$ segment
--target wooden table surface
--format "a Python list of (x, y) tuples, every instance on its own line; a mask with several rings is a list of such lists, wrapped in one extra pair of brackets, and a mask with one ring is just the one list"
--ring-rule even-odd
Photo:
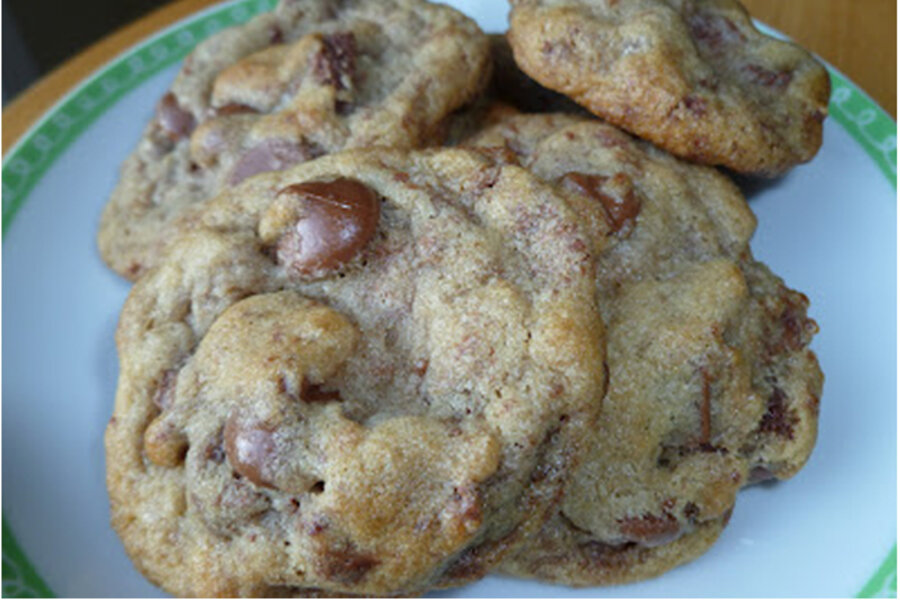
[[(895, 0), (743, 0), (753, 16), (784, 32), (834, 65), (867, 92), (896, 119), (897, 66), (896, 23), (897, 4)], [(124, 50), (169, 24), (218, 1), (214, 0), (175, 0), (137, 21), (113, 33), (66, 62), (30, 87), (3, 109), (2, 145), (4, 154), (38, 118), (77, 83)]]

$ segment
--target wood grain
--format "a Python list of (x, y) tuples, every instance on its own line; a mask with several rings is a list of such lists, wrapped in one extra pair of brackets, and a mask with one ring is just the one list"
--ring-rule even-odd
[[(895, 0), (744, 0), (745, 5), (755, 17), (782, 31), (833, 64), (866, 91), (896, 119), (897, 81), (896, 25), (897, 5)], [(31, 125), (75, 85), (122, 52), (150, 35), (185, 16), (214, 4), (218, 0), (176, 0), (94, 44), (47, 75), (12, 101), (3, 111), (2, 145), (4, 154)]]
[(829, 62), (863, 89), (890, 114), (896, 119), (897, 111), (897, 0), (742, 0), (753, 16), (785, 33)]

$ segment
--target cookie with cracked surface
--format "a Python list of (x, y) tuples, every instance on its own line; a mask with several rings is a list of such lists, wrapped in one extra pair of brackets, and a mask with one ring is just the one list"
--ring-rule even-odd
[(151, 267), (171, 238), (170, 226), (185, 210), (255, 174), (278, 169), (343, 149), (377, 145), (413, 148), (432, 142), (437, 128), (446, 116), (475, 98), (489, 78), (490, 60), (487, 38), (473, 21), (449, 7), (416, 0), (387, 0), (379, 3), (360, 0), (282, 0), (274, 12), (261, 15), (247, 24), (221, 32), (198, 46), (188, 57), (170, 90), (163, 96), (135, 151), (123, 165), (120, 180), (102, 216), (98, 240), (102, 257), (112, 269), (132, 280)]
[(303, 595), (309, 592), (382, 595), (418, 593), (429, 587), (455, 585), (482, 576), (520, 539), (537, 531), (559, 502), (569, 471), (584, 451), (604, 392), (604, 332), (595, 295), (592, 257), (574, 212), (555, 191), (520, 167), (497, 161), (485, 153), (456, 149), (414, 152), (376, 149), (348, 151), (250, 179), (208, 203), (200, 220), (170, 250), (161, 263), (136, 283), (124, 308), (117, 334), (121, 371), (114, 413), (106, 432), (107, 476), (114, 525), (136, 565), (150, 580), (178, 595)]
[(597, 287), (607, 327), (609, 386), (592, 448), (571, 479), (560, 511), (532, 541), (519, 549), (501, 567), (504, 572), (576, 585), (624, 583), (657, 575), (699, 555), (715, 541), (741, 487), (761, 479), (790, 477), (804, 465), (815, 444), (822, 375), (809, 345), (817, 326), (806, 314), (808, 299), (788, 287), (750, 254), (749, 243), (756, 221), (736, 186), (714, 169), (683, 162), (604, 123), (565, 115), (512, 116), (473, 140), (492, 155), (510, 157), (565, 193), (595, 241)]
[(516, 60), (523, 70), (548, 88), (562, 92), (601, 117), (681, 157), (700, 163), (723, 166), (737, 172), (774, 177), (812, 158), (822, 144), (822, 124), (826, 114), (831, 87), (826, 70), (808, 52), (794, 44), (766, 36), (756, 29), (742, 4), (732, 0), (513, 0), (509, 36)]

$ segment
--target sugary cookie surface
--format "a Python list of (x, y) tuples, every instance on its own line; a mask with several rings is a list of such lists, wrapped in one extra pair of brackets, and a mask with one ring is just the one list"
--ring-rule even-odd
[(743, 6), (734, 0), (513, 0), (509, 36), (519, 66), (544, 86), (566, 94), (602, 118), (637, 135), (678, 156), (701, 163), (724, 166), (741, 173), (774, 176), (811, 159), (822, 144), (822, 123), (827, 113), (830, 85), (826, 70), (809, 53), (795, 45), (759, 33)]
[(608, 330), (609, 387), (590, 453), (573, 475), (560, 511), (539, 534), (503, 564), (501, 571), (581, 586), (620, 583), (651, 577), (698, 556), (713, 543), (726, 522), (740, 487), (762, 479), (791, 477), (805, 463), (815, 443), (822, 378), (816, 359), (808, 347), (817, 325), (806, 316), (807, 298), (789, 288), (751, 255), (748, 244), (756, 222), (736, 187), (715, 170), (682, 162), (601, 122), (565, 115), (513, 116), (470, 141), (529, 169), (564, 192), (596, 242), (597, 285)]
[(105, 435), (113, 523), (136, 565), (154, 582), (177, 595), (416, 594), (431, 586), (458, 584), (485, 574), (515, 544), (537, 531), (559, 502), (569, 470), (583, 454), (604, 393), (604, 334), (595, 292), (593, 259), (574, 212), (555, 191), (519, 167), (496, 161), (489, 153), (455, 150), (420, 152), (376, 150), (341, 153), (248, 180), (217, 197), (160, 264), (136, 284), (124, 308), (117, 336), (121, 367), (115, 410)]
[(171, 239), (170, 225), (187, 209), (255, 174), (280, 169), (343, 149), (379, 145), (410, 148), (432, 142), (444, 117), (474, 98), (486, 83), (491, 69), (487, 39), (474, 22), (451, 8), (418, 0), (351, 1), (323, 0), (282, 0), (274, 12), (259, 16), (247, 24), (221, 32), (198, 46), (186, 60), (170, 90), (164, 95), (137, 148), (122, 167), (120, 181), (103, 213), (98, 240), (102, 256), (110, 267), (132, 280), (150, 268)]

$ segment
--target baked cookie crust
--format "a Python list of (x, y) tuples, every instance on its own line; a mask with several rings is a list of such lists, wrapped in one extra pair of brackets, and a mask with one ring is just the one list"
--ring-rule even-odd
[(806, 314), (808, 298), (790, 289), (750, 254), (749, 243), (756, 222), (739, 190), (717, 170), (683, 162), (602, 122), (565, 115), (521, 115), (508, 118), (469, 142), (524, 166), (566, 195), (595, 244), (597, 290), (607, 327), (609, 386), (591, 450), (574, 472), (560, 510), (541, 532), (505, 561), (500, 571), (580, 586), (622, 583), (652, 577), (698, 556), (716, 540), (742, 486), (764, 479), (787, 479), (803, 466), (815, 445), (822, 374), (809, 344), (818, 327)]
[(831, 86), (826, 70), (803, 48), (765, 35), (756, 29), (744, 7), (735, 0), (513, 0), (508, 37), (519, 66), (542, 85), (565, 94), (600, 117), (680, 157), (700, 163), (726, 167), (737, 172), (770, 177), (780, 175), (792, 167), (812, 159), (822, 144), (822, 125), (826, 115)]
[(221, 32), (200, 44), (187, 58), (171, 89), (163, 96), (135, 151), (124, 163), (119, 181), (102, 215), (98, 237), (101, 256), (113, 270), (133, 281), (153, 265), (173, 238), (170, 226), (187, 210), (256, 173), (280, 169), (343, 149), (377, 146), (412, 148), (433, 143), (446, 116), (475, 98), (491, 77), (488, 39), (471, 19), (448, 7), (419, 0), (282, 0), (274, 12), (260, 15), (247, 24)]
[(380, 595), (415, 594), (434, 586), (457, 585), (484, 575), (514, 546), (538, 530), (559, 503), (568, 474), (586, 450), (605, 387), (604, 331), (595, 293), (592, 256), (574, 211), (554, 190), (521, 168), (471, 150), (400, 151), (379, 149), (341, 153), (249, 179), (215, 199), (159, 265), (136, 284), (125, 305), (117, 334), (121, 370), (114, 413), (106, 432), (107, 470), (113, 524), (135, 564), (149, 579), (175, 595), (301, 596), (311, 593)]

